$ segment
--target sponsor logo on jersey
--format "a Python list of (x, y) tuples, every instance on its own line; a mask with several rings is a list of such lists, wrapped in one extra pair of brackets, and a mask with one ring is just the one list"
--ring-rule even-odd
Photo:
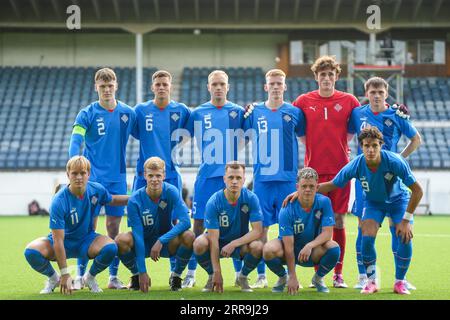
[(283, 119), (287, 122), (289, 122), (293, 119), (288, 115), (287, 114), (283, 116)]
[(226, 211), (225, 210), (221, 212), (220, 211), (219, 215), (226, 215)]
[(95, 120), (98, 122), (103, 122), (104, 121), (103, 117), (100, 117)]
[(91, 204), (95, 206), (97, 204), (98, 200), (96, 196), (92, 196), (91, 200)]
[(148, 115), (146, 115), (146, 118), (153, 118), (153, 114), (151, 113)]
[(238, 116), (238, 113), (237, 112), (233, 110), (233, 112), (232, 110), (229, 114), (229, 116), (234, 119)]
[(384, 123), (385, 123), (386, 126), (390, 127), (393, 123), (390, 119), (386, 119)]
[(302, 219), (298, 219), (293, 222), (296, 224), (301, 224), (302, 223)]
[(149, 209), (145, 209), (147, 210), (144, 210), (142, 214), (145, 215), (149, 215), (150, 214), (150, 210)]
[(177, 122), (180, 118), (177, 113), (173, 113), (175, 114), (172, 114), (171, 119), (176, 122), (176, 120)]
[(384, 178), (389, 181), (391, 181), (394, 175), (391, 173), (389, 172), (385, 174)]
[(129, 119), (127, 115), (125, 113), (121, 118), (121, 120), (125, 123), (127, 123), (128, 119)]
[(316, 108), (316, 106), (311, 106), (308, 108), (314, 111), (316, 111), (317, 106)]
[(167, 203), (164, 201), (160, 201), (159, 207), (162, 209), (165, 209), (167, 207)]
[(336, 104), (334, 107), (334, 109), (338, 112), (342, 110), (343, 108), (340, 104)]
[(72, 214), (77, 212), (76, 208), (71, 208), (70, 213)]
[(367, 121), (367, 117), (360, 117), (360, 121)]

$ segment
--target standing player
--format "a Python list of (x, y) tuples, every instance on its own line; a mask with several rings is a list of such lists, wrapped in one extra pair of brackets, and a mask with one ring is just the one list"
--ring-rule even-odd
[[(165, 176), (165, 163), (161, 158), (151, 157), (144, 164), (144, 175), (147, 185), (134, 192), (127, 205), (128, 224), (133, 231), (119, 234), (116, 238), (121, 261), (132, 273), (130, 289), (148, 292), (151, 282), (146, 270), (145, 258), (150, 257), (156, 262), (161, 257), (176, 257), (176, 266), (170, 277), (171, 291), (180, 291), (182, 282), (181, 274), (192, 255), (192, 247), (195, 236), (193, 232), (189, 230), (191, 224), (187, 208), (182, 199), (179, 190), (171, 184), (164, 182)], [(177, 225), (173, 225), (174, 220), (178, 221)]]
[[(103, 291), (97, 284), (95, 276), (111, 264), (117, 253), (117, 246), (109, 237), (101, 235), (95, 232), (100, 207), (107, 204), (111, 206), (122, 206), (127, 204), (128, 196), (124, 195), (111, 195), (101, 184), (89, 181), (91, 169), (90, 163), (84, 156), (75, 156), (67, 162), (66, 171), (70, 184), (61, 188), (53, 198), (50, 211), (50, 225), (51, 233), (45, 238), (39, 238), (28, 244), (25, 253), (25, 258), (34, 270), (47, 276), (48, 280), (45, 287), (40, 293), (45, 294), (51, 293), (59, 285), (63, 294), (72, 294), (72, 280), (67, 268), (67, 258), (80, 258), (84, 260), (95, 259), (90, 269), (83, 277), (84, 282), (92, 292), (98, 293)], [(50, 261), (57, 261), (61, 276), (51, 266)]]
[[(224, 71), (216, 70), (209, 74), (207, 87), (211, 97), (210, 101), (199, 106), (193, 111), (189, 119), (187, 127), (191, 135), (195, 137), (202, 160), (194, 186), (194, 197), (192, 207), (192, 213), (194, 220), (194, 233), (198, 236), (203, 233), (204, 229), (203, 223), (205, 212), (206, 203), (213, 194), (225, 187), (223, 177), (225, 165), (228, 161), (237, 159), (238, 144), (242, 141), (235, 136), (235, 129), (242, 129), (244, 121), (243, 115), (245, 110), (242, 107), (227, 100), (227, 94), (229, 90), (228, 76)], [(191, 287), (195, 285), (195, 272), (197, 264), (194, 256), (189, 263), (188, 268), (188, 272), (183, 283), (183, 288), (187, 287)]]
[[(171, 100), (172, 76), (168, 71), (162, 70), (158, 70), (152, 76), (152, 81), (151, 90), (154, 94), (154, 99), (143, 103), (138, 104), (135, 108), (136, 118), (136, 123), (135, 130), (131, 133), (136, 139), (140, 141), (140, 152), (136, 167), (136, 173), (133, 185), (133, 192), (147, 185), (144, 176), (144, 162), (151, 157), (160, 157), (167, 165), (165, 177), (165, 182), (169, 183), (177, 188), (181, 195), (182, 187), (182, 181), (178, 165), (174, 161), (172, 157), (172, 152), (178, 143), (178, 139), (172, 139), (174, 131), (185, 127), (190, 115), (190, 109), (184, 104)], [(175, 265), (174, 257), (170, 257), (171, 271), (174, 271)]]
[[(354, 159), (342, 169), (334, 179), (319, 186), (319, 192), (327, 193), (337, 188), (343, 188), (353, 177), (360, 181), (364, 192), (365, 199), (362, 216), (362, 260), (366, 269), (368, 280), (361, 293), (370, 294), (378, 291), (376, 280), (376, 261), (375, 238), (385, 216), (389, 214), (395, 226), (398, 246), (396, 250), (395, 277), (394, 292), (400, 294), (410, 294), (404, 279), (409, 267), (412, 255), (412, 232), (413, 214), (423, 195), (422, 190), (412, 173), (406, 161), (399, 155), (390, 151), (382, 150), (383, 136), (377, 127), (371, 127), (362, 130), (358, 137), (358, 141), (363, 153)], [(412, 191), (410, 195), (408, 188)]]
[(132, 134), (137, 139), (140, 141), (140, 152), (136, 168), (136, 174), (133, 186), (133, 192), (146, 186), (146, 180), (144, 176), (144, 162), (151, 157), (160, 157), (167, 165), (165, 179), (166, 182), (176, 187), (181, 193), (182, 187), (182, 181), (178, 165), (172, 159), (172, 152), (178, 142), (172, 139), (172, 135), (177, 129), (186, 127), (190, 114), (190, 110), (185, 104), (174, 101), (170, 99), (172, 83), (172, 75), (168, 72), (163, 70), (159, 70), (152, 75), (152, 81), (151, 90), (155, 95), (154, 99), (141, 104), (136, 105), (135, 109), (137, 124)]
[[(101, 184), (112, 194), (127, 194), (126, 173), (126, 147), (129, 136), (135, 124), (135, 113), (132, 108), (120, 101), (116, 100), (115, 95), (118, 88), (117, 78), (113, 70), (106, 67), (97, 71), (95, 75), (95, 89), (99, 95), (99, 100), (91, 104), (79, 112), (74, 123), (69, 152), (70, 157), (81, 154), (83, 141), (85, 145), (83, 155), (91, 162), (92, 170), (90, 180)], [(105, 206), (107, 234), (113, 239), (117, 236), (122, 216), (124, 215), (124, 206), (120, 207)], [(108, 289), (122, 289), (126, 288), (117, 277), (119, 260), (117, 256), (109, 268), (110, 275)], [(78, 260), (78, 276), (75, 280), (74, 284), (75, 289), (83, 288), (82, 277), (86, 267), (87, 261)]]
[[(318, 174), (314, 169), (306, 167), (300, 170), (297, 179), (297, 194), (296, 201), (281, 209), (279, 217), (279, 237), (266, 243), (263, 250), (263, 256), (268, 266), (279, 278), (271, 292), (283, 292), (287, 284), (289, 294), (296, 294), (301, 286), (298, 281), (295, 269), (296, 264), (306, 267), (320, 266), (311, 280), (318, 292), (328, 293), (329, 291), (322, 278), (334, 268), (339, 258), (340, 252), (339, 245), (332, 240), (334, 218), (330, 198), (317, 193), (318, 183)], [(287, 264), (289, 274), (287, 274), (282, 264)]]
[[(305, 124), (303, 112), (283, 100), (284, 93), (287, 89), (285, 82), (286, 75), (282, 70), (274, 69), (266, 72), (264, 89), (268, 94), (267, 101), (255, 105), (251, 114), (245, 121), (244, 130), (253, 129), (256, 134), (253, 138), (254, 183), (253, 191), (258, 197), (264, 218), (264, 234), (262, 240), (266, 244), (268, 230), (271, 225), (278, 223), (278, 216), (282, 203), (286, 196), (296, 190), (295, 181), (297, 176), (298, 160), (298, 145), (297, 136), (303, 136)], [(265, 273), (265, 264), (263, 260), (258, 266), (258, 278), (252, 288), (262, 288), (267, 287), (267, 281)]]
[[(306, 132), (305, 139), (306, 149), (304, 166), (315, 168), (319, 175), (319, 183), (331, 180), (343, 166), (349, 162), (349, 149), (348, 144), (347, 125), (353, 109), (360, 105), (358, 101), (353, 95), (335, 90), (335, 84), (342, 69), (333, 56), (322, 56), (316, 60), (311, 68), (320, 89), (301, 95), (294, 101), (293, 105), (301, 108), (306, 119)], [(346, 242), (345, 223), (345, 214), (347, 213), (350, 193), (350, 183), (345, 188), (333, 191), (328, 195), (332, 202), (336, 225), (333, 230), (333, 240), (339, 244), (341, 252), (338, 264), (336, 265), (333, 280), (334, 288), (346, 288), (342, 273)]]
[[(248, 275), (258, 264), (262, 256), (263, 244), (260, 239), (263, 232), (262, 221), (263, 219), (258, 199), (255, 194), (243, 187), (245, 180), (245, 166), (235, 161), (226, 164), (223, 180), (226, 188), (215, 193), (207, 202), (205, 212), (205, 226), (208, 230), (206, 234), (199, 236), (194, 243), (194, 252), (198, 262), (207, 272), (209, 276), (207, 283), (202, 292), (208, 292), (215, 291), (219, 293), (223, 292), (223, 281), (220, 262), (220, 257), (243, 259), (244, 263), (237, 281), (243, 292), (253, 292), (248, 283)], [(252, 230), (248, 231), (250, 222)]]
[[(369, 100), (369, 104), (354, 109), (349, 123), (349, 132), (359, 135), (363, 129), (371, 126), (375, 126), (382, 132), (384, 143), (381, 149), (397, 152), (397, 145), (401, 136), (404, 135), (411, 140), (400, 154), (405, 159), (418, 148), (421, 143), (421, 138), (419, 133), (409, 120), (398, 115), (395, 109), (390, 108), (386, 103), (389, 88), (388, 84), (384, 79), (377, 77), (372, 77), (364, 84), (366, 95)], [(364, 200), (363, 191), (360, 181), (356, 179), (355, 184), (355, 201), (353, 205), (352, 213), (358, 217), (358, 234), (356, 243), (357, 263), (360, 276), (355, 288), (360, 289), (364, 287), (367, 280), (364, 266), (361, 255), (361, 243), (362, 239), (361, 224), (361, 218)], [(396, 251), (398, 247), (396, 229), (391, 219), (389, 219), (391, 235), (392, 235), (392, 248), (395, 262)], [(408, 282), (406, 282), (409, 290), (413, 290), (416, 288)], [(362, 153), (361, 147), (358, 147), (358, 154)]]

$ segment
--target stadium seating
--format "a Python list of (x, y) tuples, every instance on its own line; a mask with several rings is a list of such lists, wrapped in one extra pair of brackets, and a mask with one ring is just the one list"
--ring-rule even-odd
[[(68, 157), (68, 149), (72, 125), (79, 110), (98, 97), (92, 85), (96, 67), (0, 67), (0, 169), (59, 169), (64, 167)], [(411, 111), (413, 120), (424, 121), (450, 121), (450, 78), (406, 78), (404, 87), (405, 101)], [(409, 162), (413, 168), (450, 168), (450, 127), (419, 128), (424, 142), (419, 151), (410, 156)], [(229, 99), (241, 105), (254, 101), (262, 101), (266, 98), (263, 90), (264, 74), (262, 68), (238, 68), (223, 68), (230, 77), (230, 87)], [(214, 68), (184, 68), (181, 79), (179, 100), (194, 108), (210, 99), (206, 88), (207, 76)], [(115, 68), (119, 81), (118, 99), (131, 105), (135, 105), (135, 68)], [(288, 87), (285, 97), (287, 101), (292, 101), (301, 93), (316, 89), (316, 82), (310, 78), (288, 78), (286, 82)], [(182, 151), (181, 161), (188, 165), (201, 163), (195, 146), (187, 145)], [(134, 167), (138, 157), (139, 143), (131, 137), (127, 150), (127, 167)], [(144, 68), (143, 98), (147, 100), (154, 98), (149, 89), (152, 74), (156, 68)], [(363, 95), (362, 81), (355, 80), (355, 94)], [(336, 83), (337, 89), (345, 91), (348, 87), (344, 78)], [(406, 137), (400, 141), (399, 150), (403, 149), (407, 142)], [(356, 140), (351, 143), (352, 152), (356, 153)], [(300, 145), (300, 160), (304, 155), (304, 146)]]

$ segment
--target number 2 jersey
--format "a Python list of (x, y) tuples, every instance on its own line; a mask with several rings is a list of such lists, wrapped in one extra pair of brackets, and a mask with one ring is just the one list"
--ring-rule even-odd
[(96, 101), (81, 110), (78, 114), (75, 121), (74, 126), (79, 126), (85, 129), (85, 146), (83, 154), (91, 163), (91, 172), (90, 181), (102, 183), (122, 182), (126, 180), (126, 146), (132, 130), (135, 124), (136, 118), (134, 110), (129, 106), (120, 101), (117, 101), (117, 107), (111, 111), (105, 109)]

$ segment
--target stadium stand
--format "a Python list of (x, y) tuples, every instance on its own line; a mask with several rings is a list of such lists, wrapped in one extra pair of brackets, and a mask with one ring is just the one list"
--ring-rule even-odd
[[(78, 111), (92, 101), (97, 100), (97, 95), (93, 89), (92, 81), (96, 68), (46, 67), (0, 67), (0, 169), (58, 169), (64, 167), (68, 156), (68, 147), (72, 125)], [(450, 78), (405, 78), (405, 100), (415, 121), (436, 121), (450, 119)], [(424, 142), (418, 152), (412, 154), (409, 161), (413, 168), (450, 168), (450, 127), (418, 127)], [(242, 105), (254, 101), (261, 101), (266, 98), (261, 84), (265, 82), (262, 68), (222, 68), (230, 75), (230, 87), (229, 100)], [(192, 108), (210, 99), (205, 85), (208, 74), (215, 68), (183, 68), (179, 99)], [(115, 68), (119, 81), (118, 98), (132, 106), (136, 103), (134, 68)], [(287, 78), (286, 101), (293, 101), (299, 93), (313, 90), (317, 87), (313, 78)], [(127, 150), (127, 167), (134, 167), (138, 156), (138, 142), (132, 137)], [(147, 100), (154, 98), (150, 90), (151, 75), (157, 68), (145, 68), (144, 75), (143, 98)], [(199, 162), (197, 152), (183, 148), (182, 159), (185, 163)], [(337, 89), (345, 91), (348, 87), (344, 78), (337, 82)], [(363, 88), (362, 83), (355, 81), (355, 94), (360, 95)], [(403, 149), (407, 142), (406, 137), (400, 141), (399, 150)], [(356, 139), (351, 142), (352, 153), (356, 152)], [(301, 143), (299, 152), (302, 160), (304, 153), (304, 147)]]

